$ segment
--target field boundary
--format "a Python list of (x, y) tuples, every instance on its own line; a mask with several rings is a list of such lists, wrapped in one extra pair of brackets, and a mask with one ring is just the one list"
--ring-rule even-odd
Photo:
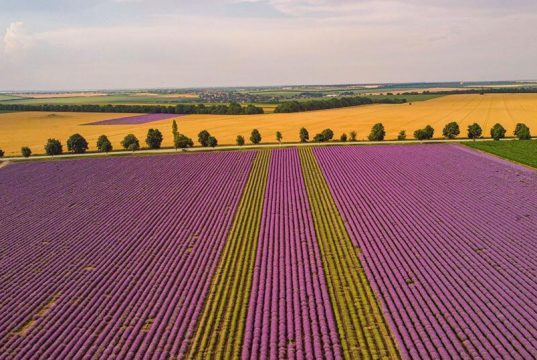
[(356, 359), (373, 358), (400, 358), (400, 354), (393, 336), (383, 315), (380, 303), (370, 284), (359, 258), (361, 250), (353, 245), (341, 215), (333, 198), (327, 183), (311, 148), (301, 148), (299, 152), (302, 169), (318, 243), (329, 289), (330, 297), (335, 316), (343, 352), (346, 358)]
[(456, 146), (462, 150), (467, 152), (474, 153), (474, 155), (480, 156), (512, 167), (514, 166), (517, 170), (528, 171), (530, 172), (537, 171), (537, 168), (535, 167), (512, 159), (477, 148), (469, 146), (465, 144), (458, 144), (454, 146)]
[[(454, 144), (472, 142), (491, 141), (490, 137), (476, 140), (466, 139), (456, 139), (450, 140), (446, 139), (424, 140), (395, 140), (373, 141), (340, 142), (336, 141), (330, 142), (284, 143), (280, 144), (274, 143), (241, 146), (231, 145), (218, 146), (214, 148), (204, 147), (197, 147), (186, 149), (163, 148), (154, 150), (147, 149), (139, 150), (134, 152), (126, 150), (114, 151), (108, 153), (94, 152), (88, 152), (80, 154), (69, 153), (55, 156), (43, 155), (37, 155), (26, 158), (21, 156), (0, 158), (0, 162), (7, 161), (24, 161), (47, 160), (56, 160), (72, 158), (121, 156), (136, 155), (148, 155), (178, 153), (206, 152), (219, 151), (242, 150), (273, 149), (295, 147), (343, 146), (368, 146), (375, 145), (436, 144)], [(514, 138), (507, 138), (500, 141), (512, 141), (517, 140)]]

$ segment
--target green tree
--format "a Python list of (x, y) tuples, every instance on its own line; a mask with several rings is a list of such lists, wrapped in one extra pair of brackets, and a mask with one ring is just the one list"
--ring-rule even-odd
[(446, 124), (443, 130), (443, 136), (448, 139), (453, 139), (460, 134), (460, 130), (459, 126), (457, 122), (451, 122), (447, 124)]
[(48, 139), (46, 144), (45, 145), (45, 150), (46, 154), (51, 156), (58, 155), (62, 154), (63, 150), (62, 144), (59, 140), (51, 138), (52, 139)]
[(262, 139), (261, 135), (257, 129), (253, 129), (251, 133), (250, 140), (253, 144), (258, 144), (260, 143)]
[(353, 130), (349, 132), (350, 136), (350, 141), (353, 142), (357, 141), (357, 132)]
[(518, 123), (516, 126), (514, 133), (515, 136), (520, 140), (529, 140), (531, 139), (531, 135), (530, 130), (527, 125), (526, 125), (522, 123)]
[(139, 144), (139, 140), (137, 138), (134, 134), (129, 134), (125, 136), (125, 137), (121, 142), (122, 147), (127, 150), (134, 151), (139, 150), (140, 146)]
[(245, 114), (248, 115), (263, 114), (264, 112), (263, 108), (254, 106), (255, 105), (249, 104), (244, 111)]
[(302, 143), (306, 143), (309, 139), (309, 133), (307, 129), (303, 127), (302, 127), (299, 132), (299, 136), (301, 144)]
[(172, 123), (172, 135), (174, 136), (176, 136), (174, 135), (178, 133), (178, 128), (176, 120), (174, 119)]
[(193, 140), (184, 135), (180, 133), (176, 133), (174, 137), (174, 145), (176, 149), (181, 148), (179, 149), (183, 149), (194, 146), (193, 145)]
[(347, 139), (347, 135), (348, 134), (344, 133), (340, 136), (340, 141), (342, 142), (346, 142), (348, 138)]
[(204, 147), (205, 147), (209, 146), (208, 141), (208, 140), (211, 135), (210, 134), (207, 130), (202, 130), (198, 135), (198, 142)]
[(368, 137), (369, 141), (383, 141), (385, 137), (386, 134), (385, 129), (382, 123), (378, 123), (372, 126), (371, 132)]
[(245, 143), (245, 139), (242, 135), (238, 135), (236, 139), (236, 144), (239, 146), (243, 146)]
[(210, 136), (207, 141), (208, 145), (208, 146), (213, 148), (217, 146), (218, 143), (216, 138), (214, 136)]
[(429, 140), (433, 138), (434, 133), (434, 129), (429, 125), (428, 124), (425, 128), (416, 130), (414, 133), (414, 135), (415, 139), (420, 140)]
[(279, 131), (277, 131), (276, 134), (276, 139), (278, 143), (279, 141), (280, 145), (283, 137), (281, 132)]
[(148, 131), (146, 139), (146, 143), (150, 149), (159, 149), (163, 140), (163, 136), (161, 132), (157, 129), (152, 129), (152, 128), (148, 130)]
[(405, 130), (401, 130), (398, 135), (397, 140), (402, 141), (406, 140), (406, 132)]
[(481, 137), (482, 133), (482, 129), (479, 124), (475, 123), (474, 123), (468, 126), (468, 138), (476, 140), (474, 139)]
[(106, 135), (100, 135), (96, 143), (97, 150), (100, 152), (104, 152), (107, 153), (111, 151), (112, 151), (113, 148), (111, 143), (109, 139), (108, 139)]
[(21, 155), (26, 158), (30, 157), (32, 153), (32, 152), (30, 148), (26, 146), (25, 146), (21, 148)]
[(78, 154), (85, 153), (88, 148), (88, 144), (85, 138), (79, 134), (77, 133), (78, 134), (73, 134), (67, 141), (67, 145), (68, 151), (71, 151)]
[(0, 150), (0, 157), (1, 159), (4, 155), (5, 153), (1, 148)]
[(326, 129), (321, 132), (321, 133), (325, 140), (325, 141), (329, 141), (333, 139), (334, 134), (332, 130), (329, 128)]
[(491, 128), (491, 129), (490, 133), (492, 138), (497, 141), (503, 138), (505, 138), (506, 130), (501, 124), (497, 123)]

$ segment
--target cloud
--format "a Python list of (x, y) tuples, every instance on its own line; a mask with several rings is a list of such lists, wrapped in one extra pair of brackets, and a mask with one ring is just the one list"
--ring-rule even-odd
[[(118, 4), (116, 0), (95, 0), (102, 4), (92, 10), (80, 9), (61, 18), (66, 12), (50, 15), (34, 12), (33, 17), (19, 16), (36, 31), (30, 32), (19, 22), (4, 24), (8, 29), (0, 48), (0, 75), (2, 86), (14, 89), (81, 88), (172, 87), (294, 84), (299, 83), (353, 83), (454, 80), (491, 80), (537, 78), (535, 67), (537, 60), (537, 12), (527, 10), (533, 3), (515, 0), (516, 6), (508, 7), (502, 0), (446, 1), (355, 0), (199, 0), (194, 3), (183, 0), (141, 0), (135, 3)], [(2, 48), (11, 54), (10, 61), (2, 61)], [(272, 11), (274, 16), (261, 16), (267, 11)], [(115, 7), (103, 7), (115, 3)]]
[(3, 44), (4, 52), (8, 55), (13, 55), (18, 54), (25, 51), (31, 47), (33, 43), (33, 38), (26, 29), (23, 22), (18, 21), (11, 23), (7, 28), (3, 40)]

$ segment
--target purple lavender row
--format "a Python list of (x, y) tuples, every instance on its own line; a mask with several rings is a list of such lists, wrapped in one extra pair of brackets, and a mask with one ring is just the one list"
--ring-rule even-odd
[[(385, 147), (315, 149), (316, 154), (355, 244), (363, 249), (361, 259), (374, 288), (383, 300), (396, 333), (402, 341), (403, 354), (409, 358), (531, 358), (536, 352), (537, 325), (536, 303), (537, 287), (535, 269), (536, 243), (535, 220), (537, 216), (537, 173), (520, 170), (495, 161), (485, 159), (451, 146), (393, 146)], [(341, 168), (351, 169), (342, 173)]]
[(157, 113), (147, 114), (139, 115), (117, 118), (98, 121), (84, 124), (85, 125), (130, 125), (143, 124), (172, 118), (176, 118), (184, 115), (173, 114)]
[(333, 315), (310, 210), (301, 170), (300, 161), (296, 149), (273, 150), (270, 164), (254, 275), (247, 316), (242, 358), (291, 358), (342, 358), (335, 320)]
[[(176, 357), (187, 351), (186, 334), (193, 331), (211, 279), (254, 157), (252, 152), (165, 156), (148, 158), (134, 157), (22, 164), (13, 164), (0, 172), (0, 199), (10, 205), (9, 216), (0, 220), (0, 287), (0, 352), (12, 358), (32, 358), (131, 357), (135, 354), (145, 358)], [(37, 319), (27, 331), (21, 331), (31, 318)], [(51, 299), (55, 300), (47, 313), (41, 312)]]

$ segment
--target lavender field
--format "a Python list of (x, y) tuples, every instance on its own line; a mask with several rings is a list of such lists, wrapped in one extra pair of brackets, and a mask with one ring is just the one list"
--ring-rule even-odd
[(152, 114), (147, 114), (131, 116), (124, 117), (104, 120), (88, 123), (83, 125), (134, 125), (141, 124), (174, 118), (182, 116), (182, 115), (173, 114), (157, 113), (150, 113)]
[(537, 203), (537, 172), (456, 146), (381, 146), (375, 147), (319, 148), (315, 152), (354, 242), (363, 252), (360, 258), (376, 291), (382, 298), (393, 326), (392, 330), (400, 341), (400, 349), (405, 358), (507, 358), (530, 359), (537, 354)]
[(250, 152), (136, 158), (138, 157), (17, 164), (2, 169), (0, 198), (4, 212), (0, 225), (0, 319), (0, 353), (2, 358), (31, 358), (132, 357), (135, 353), (143, 357), (157, 357), (185, 352), (187, 334), (193, 330), (244, 185), (255, 154)]
[(0, 359), (160, 358), (280, 358), (303, 359), (333, 358), (474, 359), (532, 359), (537, 352), (537, 172), (457, 145), (356, 146), (228, 152), (15, 163), (0, 169), (0, 337)]

